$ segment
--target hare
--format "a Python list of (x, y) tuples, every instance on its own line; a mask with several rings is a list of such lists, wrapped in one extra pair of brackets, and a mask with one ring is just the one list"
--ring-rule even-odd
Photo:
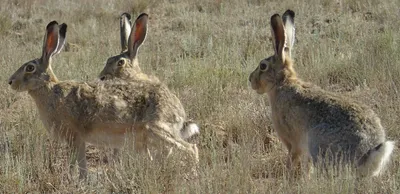
[(147, 26), (148, 16), (145, 12), (138, 16), (133, 27), (132, 28), (130, 20), (131, 16), (127, 13), (123, 13), (120, 17), (120, 27), (121, 49), (121, 54), (108, 58), (106, 64), (104, 68), (101, 72), (99, 76), (100, 80), (109, 80), (115, 78), (119, 78), (127, 80), (135, 79), (146, 80), (151, 81), (155, 83), (159, 83), (159, 79), (157, 77), (146, 75), (148, 74), (143, 73), (139, 65), (137, 55), (140, 47), (145, 40), (147, 32)]
[(291, 52), (294, 42), (294, 19), (295, 13), (288, 9), (281, 18), (279, 14), (275, 14), (270, 18), (273, 38), (274, 55), (262, 60), (254, 71), (250, 74), (249, 79), (252, 89), (259, 94), (267, 93), (271, 109), (272, 123), (280, 139), (287, 148), (289, 153), (287, 163), (288, 167), (298, 167), (304, 155), (312, 160), (315, 165), (322, 158), (328, 163), (322, 163), (326, 168), (326, 164), (332, 164), (337, 167), (339, 162), (353, 166), (360, 176), (376, 176), (381, 174), (389, 160), (394, 147), (394, 142), (386, 140), (385, 132), (377, 115), (370, 108), (365, 105), (335, 94), (325, 91), (314, 85), (301, 81), (296, 75), (291, 58)]
[(87, 178), (87, 172), (85, 149), (86, 142), (101, 146), (122, 147), (126, 138), (132, 135), (134, 139), (134, 147), (136, 151), (144, 151), (148, 144), (152, 146), (163, 144), (172, 147), (177, 147), (191, 156), (197, 164), (198, 154), (197, 146), (184, 141), (181, 137), (179, 132), (184, 126), (185, 113), (178, 99), (169, 92), (166, 88), (161, 85), (138, 80), (128, 83), (121, 80), (117, 81), (91, 82), (59, 81), (53, 72), (51, 66), (52, 57), (61, 51), (65, 43), (67, 24), (59, 25), (56, 21), (52, 21), (47, 26), (44, 40), (42, 56), (38, 58), (25, 63), (8, 79), (12, 89), (21, 92), (27, 91), (35, 102), (39, 112), (40, 118), (46, 129), (58, 139), (66, 140), (71, 147), (73, 152), (71, 166), (77, 161), (79, 168), (79, 178)]
[[(148, 15), (145, 13), (140, 14), (137, 18), (133, 26), (131, 26), (130, 20), (131, 16), (127, 13), (123, 13), (120, 17), (120, 27), (121, 49), (121, 54), (108, 58), (106, 64), (104, 68), (101, 72), (99, 76), (100, 80), (104, 80), (121, 79), (128, 81), (143, 80), (153, 83), (157, 84), (161, 84), (168, 90), (165, 85), (161, 83), (157, 77), (148, 75), (142, 72), (140, 68), (137, 56), (139, 48), (145, 40), (147, 33), (147, 29)], [(195, 135), (200, 133), (198, 125), (194, 123), (189, 121), (185, 121), (184, 124), (185, 127), (181, 130), (181, 135), (183, 139), (187, 139)], [(183, 106), (180, 103), (179, 101), (179, 106)]]

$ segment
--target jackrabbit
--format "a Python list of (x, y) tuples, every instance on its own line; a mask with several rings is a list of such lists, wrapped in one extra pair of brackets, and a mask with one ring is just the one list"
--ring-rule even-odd
[[(161, 83), (157, 77), (148, 75), (142, 72), (140, 68), (137, 56), (139, 48), (145, 40), (147, 33), (147, 29), (148, 15), (145, 13), (140, 14), (137, 18), (133, 26), (131, 26), (130, 18), (132, 17), (127, 13), (123, 13), (120, 17), (120, 27), (121, 49), (121, 54), (108, 58), (106, 64), (104, 68), (101, 72), (99, 76), (100, 80), (122, 79), (126, 81), (145, 80), (156, 84), (160, 84), (168, 90), (165, 85)], [(181, 135), (183, 139), (187, 139), (191, 137), (196, 134), (200, 134), (198, 125), (192, 122), (185, 120), (184, 125), (185, 126), (181, 131)], [(173, 95), (172, 93), (169, 95)]]
[(127, 80), (134, 79), (146, 80), (151, 81), (157, 83), (159, 82), (158, 78), (154, 76), (150, 76), (142, 72), (141, 68), (139, 66), (137, 55), (140, 47), (145, 40), (147, 32), (147, 26), (148, 16), (145, 12), (139, 15), (135, 22), (134, 26), (131, 26), (130, 18), (132, 17), (127, 13), (123, 13), (120, 17), (120, 27), (121, 49), (121, 54), (108, 58), (106, 64), (104, 68), (101, 72), (99, 76), (100, 80), (108, 80), (116, 78), (119, 78)]
[[(290, 55), (294, 40), (294, 19), (295, 13), (288, 9), (281, 18), (279, 14), (273, 15), (270, 20), (272, 28), (274, 55), (261, 61), (257, 68), (250, 74), (249, 78), (252, 88), (260, 94), (267, 93), (271, 108), (273, 125), (280, 139), (288, 149), (289, 155), (287, 163), (289, 167), (298, 166), (303, 154), (311, 158), (314, 164), (319, 161), (319, 157), (323, 158), (330, 164), (337, 166), (338, 162), (353, 165), (359, 174), (375, 176), (380, 175), (389, 160), (394, 147), (394, 142), (386, 140), (384, 131), (379, 118), (371, 109), (364, 105), (331, 93), (311, 84), (304, 82), (297, 78)], [(327, 163), (323, 163), (325, 167)]]
[(51, 68), (51, 61), (53, 56), (60, 52), (64, 45), (66, 36), (67, 24), (58, 25), (57, 21), (51, 21), (46, 28), (42, 56), (38, 58), (25, 63), (8, 79), (12, 89), (21, 92), (26, 91), (34, 100), (38, 108), (40, 117), (46, 129), (57, 137), (66, 140), (73, 150), (73, 163), (77, 160), (79, 168), (79, 177), (84, 179), (87, 175), (87, 170), (85, 152), (85, 142), (104, 146), (121, 147), (124, 143), (125, 138), (131, 135), (134, 137), (134, 148), (138, 151), (145, 151), (147, 145), (168, 145), (172, 147), (176, 146), (181, 150), (189, 154), (197, 163), (198, 159), (197, 146), (184, 141), (180, 135), (180, 129), (184, 128), (185, 113), (178, 99), (169, 92), (166, 88), (161, 85), (138, 80), (127, 83), (122, 80), (116, 81), (92, 82), (58, 81)]

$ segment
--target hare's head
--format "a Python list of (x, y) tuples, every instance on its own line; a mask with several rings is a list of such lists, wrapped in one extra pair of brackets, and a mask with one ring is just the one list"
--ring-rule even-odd
[(127, 77), (131, 74), (137, 72), (141, 72), (137, 59), (137, 54), (140, 47), (146, 38), (147, 28), (148, 15), (144, 13), (138, 16), (132, 28), (129, 20), (131, 15), (125, 13), (121, 15), (120, 20), (121, 44), (121, 54), (108, 58), (108, 59), (104, 68), (101, 72), (99, 76), (100, 80), (106, 80), (116, 78), (122, 78)]
[(249, 79), (251, 83), (252, 88), (258, 92), (256, 93), (262, 94), (268, 92), (276, 86), (292, 79), (296, 78), (295, 72), (292, 68), (291, 55), (291, 50), (293, 46), (295, 37), (294, 24), (294, 18), (295, 14), (292, 10), (287, 10), (283, 15), (283, 20), (279, 14), (274, 14), (271, 18), (271, 24), (273, 40), (274, 55), (262, 60), (254, 71), (250, 74)]
[(56, 82), (58, 81), (52, 70), (50, 65), (52, 56), (58, 54), (62, 49), (64, 45), (66, 35), (67, 25), (63, 23), (64, 24), (58, 25), (57, 21), (52, 21), (47, 25), (44, 40), (42, 56), (38, 58), (25, 63), (10, 77), (8, 81), (12, 89), (20, 91), (34, 90), (44, 85), (48, 82)]

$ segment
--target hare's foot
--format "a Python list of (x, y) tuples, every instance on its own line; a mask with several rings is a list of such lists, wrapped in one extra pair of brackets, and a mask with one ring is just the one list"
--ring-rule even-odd
[(302, 171), (302, 165), (301, 160), (302, 152), (299, 150), (292, 149), (287, 159), (286, 166), (288, 170), (289, 174), (290, 177), (297, 178), (301, 175)]

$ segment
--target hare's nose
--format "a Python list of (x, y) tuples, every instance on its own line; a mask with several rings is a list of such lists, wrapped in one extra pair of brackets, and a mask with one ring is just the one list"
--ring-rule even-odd
[(9, 80), (8, 84), (11, 85), (12, 85), (12, 80)]
[(102, 76), (101, 75), (100, 80), (104, 81), (106, 77), (107, 76)]

